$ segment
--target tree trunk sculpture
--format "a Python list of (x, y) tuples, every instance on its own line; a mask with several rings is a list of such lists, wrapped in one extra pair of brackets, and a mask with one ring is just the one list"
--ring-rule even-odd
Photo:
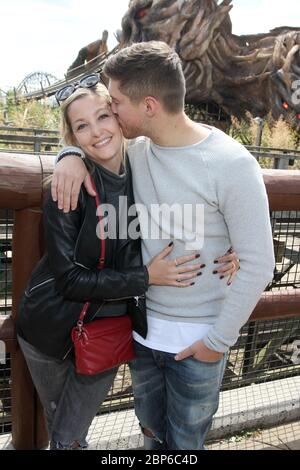
[(181, 57), (187, 84), (186, 102), (194, 104), (212, 102), (217, 104), (228, 114), (241, 117), (249, 110), (253, 116), (263, 117), (270, 112), (276, 118), (287, 113), (291, 114), (296, 123), (300, 124), (300, 28), (281, 27), (276, 28), (265, 34), (239, 36), (232, 34), (232, 26), (229, 14), (232, 7), (231, 0), (225, 0), (218, 5), (216, 0), (130, 0), (129, 8), (122, 21), (122, 29), (121, 46), (129, 45), (135, 42), (154, 40), (163, 40), (176, 50)]
[(102, 34), (102, 39), (97, 40), (89, 44), (81, 49), (78, 54), (75, 60), (68, 69), (67, 76), (69, 79), (73, 74), (76, 75), (77, 71), (73, 69), (75, 69), (83, 65), (101, 54), (108, 53), (107, 41), (108, 37), (108, 33), (105, 29)]

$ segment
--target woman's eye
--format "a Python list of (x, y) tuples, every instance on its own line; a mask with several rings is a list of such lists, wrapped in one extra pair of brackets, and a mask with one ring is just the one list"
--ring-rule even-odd
[(78, 131), (82, 130), (85, 126), (85, 124), (81, 124), (77, 127), (77, 131)]
[(109, 115), (105, 113), (106, 114), (103, 114), (99, 115), (98, 119), (101, 120), (101, 119), (105, 119), (109, 117)]

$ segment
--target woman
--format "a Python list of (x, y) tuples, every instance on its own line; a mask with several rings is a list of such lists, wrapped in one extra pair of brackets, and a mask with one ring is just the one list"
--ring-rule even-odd
[[(100, 317), (118, 316), (130, 313), (134, 330), (146, 338), (147, 330), (144, 296), (149, 284), (189, 287), (203, 265), (195, 261), (199, 254), (177, 258), (177, 266), (165, 259), (172, 251), (171, 243), (146, 266), (142, 265), (139, 237), (116, 238), (110, 230), (114, 228), (108, 211), (108, 235), (105, 241), (106, 253), (104, 269), (98, 271), (99, 245), (95, 199), (89, 196), (82, 186), (76, 210), (68, 213), (59, 210), (50, 196), (44, 207), (44, 223), (46, 238), (46, 253), (34, 271), (21, 301), (17, 329), (20, 344), (45, 411), (51, 442), (50, 449), (79, 449), (87, 447), (86, 436), (92, 420), (112, 385), (117, 368), (92, 376), (78, 375), (75, 370), (70, 333), (78, 318), (84, 302), (91, 302), (87, 322)], [(102, 202), (115, 209), (117, 221), (123, 212), (119, 204), (120, 196), (127, 196), (128, 208), (134, 204), (129, 163), (123, 159), (123, 136), (110, 107), (110, 98), (106, 88), (99, 84), (91, 86), (82, 82), (61, 104), (63, 137), (66, 144), (77, 145), (88, 157), (87, 164)], [(225, 271), (230, 274), (234, 257), (230, 255), (230, 266), (225, 266)], [(126, 228), (134, 218), (126, 215)]]

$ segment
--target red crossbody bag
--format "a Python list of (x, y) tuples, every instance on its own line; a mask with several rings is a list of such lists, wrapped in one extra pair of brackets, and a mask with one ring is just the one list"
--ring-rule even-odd
[[(124, 315), (117, 317), (108, 317), (85, 323), (83, 321), (91, 302), (86, 302), (83, 307), (76, 325), (72, 329), (71, 335), (74, 346), (76, 370), (77, 374), (92, 375), (97, 374), (120, 365), (133, 359), (134, 355), (132, 332), (132, 323), (129, 315)], [(92, 184), (96, 194), (97, 215), (99, 220), (100, 234), (100, 256), (98, 264), (98, 269), (103, 269), (105, 262), (105, 239), (102, 213), (99, 214), (101, 206), (100, 198), (92, 179), (91, 177)]]

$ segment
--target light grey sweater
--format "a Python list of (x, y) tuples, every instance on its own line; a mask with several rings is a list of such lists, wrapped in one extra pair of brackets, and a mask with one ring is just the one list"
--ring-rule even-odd
[[(133, 176), (133, 185), (136, 204), (141, 204), (140, 222), (143, 239), (142, 250), (145, 264), (173, 239), (175, 245), (169, 259), (194, 252), (190, 249), (195, 249), (201, 253), (200, 261), (206, 265), (201, 276), (197, 277), (194, 286), (184, 288), (157, 286), (150, 286), (147, 295), (147, 314), (170, 321), (206, 323), (212, 325), (202, 341), (210, 348), (217, 351), (224, 352), (236, 342), (241, 327), (248, 319), (266, 285), (273, 278), (274, 256), (267, 196), (259, 165), (251, 154), (241, 145), (218, 129), (212, 127), (209, 136), (199, 143), (181, 148), (160, 147), (144, 137), (136, 140), (128, 149)], [(226, 280), (220, 280), (218, 275), (211, 273), (216, 269), (215, 258), (225, 253), (232, 244), (240, 260), (240, 269), (231, 287), (227, 286)], [(169, 224), (166, 215), (162, 217), (155, 205), (167, 204), (171, 206), (178, 203), (176, 220), (177, 224)], [(180, 234), (180, 208), (185, 204), (190, 204), (183, 218), (187, 232)], [(198, 234), (194, 243), (189, 243), (191, 232)], [(190, 214), (191, 204), (194, 210), (192, 217), (192, 227)], [(198, 212), (194, 209), (197, 203)]]

